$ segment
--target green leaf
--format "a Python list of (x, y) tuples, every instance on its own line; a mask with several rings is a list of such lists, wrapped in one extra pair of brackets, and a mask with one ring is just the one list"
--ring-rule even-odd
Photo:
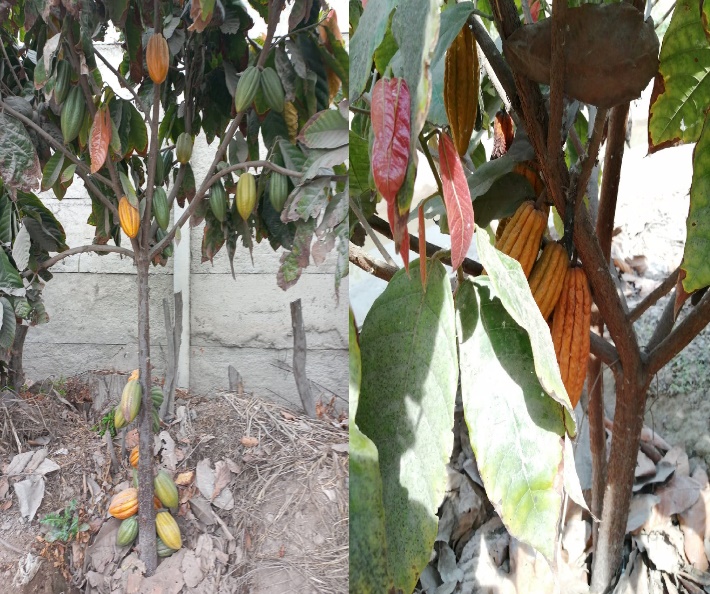
[(438, 127), (443, 127), (448, 125), (448, 118), (445, 110), (443, 93), (444, 87), (444, 81), (445, 61), (441, 60), (431, 68), (432, 90), (431, 102), (427, 116), (427, 121)]
[(488, 190), (474, 201), (474, 211), (477, 224), (482, 227), (487, 226), (494, 219), (500, 219), (507, 216), (511, 216), (523, 201), (534, 196), (534, 192), (529, 182), (524, 176), (511, 172), (495, 180)]
[(396, 53), (399, 48), (390, 27), (388, 28), (382, 41), (375, 51), (374, 56), (375, 66), (380, 75), (384, 75), (389, 64), (392, 58)]
[(350, 481), (349, 498), (349, 577), (350, 591), (365, 594), (376, 594), (388, 592), (392, 586), (392, 580), (388, 575), (384, 510), (382, 498), (382, 484), (377, 449), (370, 439), (361, 432), (354, 419), (357, 413), (361, 379), (361, 357), (352, 310), (350, 310), (349, 321), (349, 408), (351, 419), (349, 430)]
[(302, 183), (312, 179), (320, 175), (331, 175), (333, 167), (345, 162), (348, 158), (348, 146), (346, 144), (337, 148), (320, 150), (315, 149), (311, 150), (303, 167), (304, 171), (301, 180)]
[(12, 215), (13, 205), (5, 192), (0, 195), (0, 242), (8, 245), (12, 242), (13, 234)]
[(420, 573), (429, 561), (437, 531), (438, 519), (436, 514), (444, 494), (446, 482), (446, 468), (453, 444), (453, 413), (458, 374), (453, 297), (444, 266), (436, 260), (429, 263), (426, 291), (422, 288), (418, 260), (410, 265), (409, 274), (403, 269), (396, 273), (381, 296), (376, 300), (366, 318), (361, 332), (362, 384), (356, 421), (362, 432), (372, 440), (379, 452), (387, 535), (388, 556), (396, 587), (412, 593)]
[(686, 273), (683, 283), (683, 288), (689, 293), (710, 285), (710, 123), (707, 117), (699, 140), (693, 151), (693, 171), (690, 192), (690, 208), (686, 223), (687, 231), (687, 236), (684, 249), (682, 268)]
[(41, 190), (46, 191), (52, 187), (59, 177), (64, 163), (64, 154), (57, 150), (49, 159), (45, 165), (41, 185)]
[(349, 177), (350, 191), (353, 195), (358, 196), (365, 192), (376, 189), (370, 183), (370, 164), (368, 142), (367, 138), (363, 138), (351, 130), (349, 136), (349, 160), (350, 164)]
[(309, 219), (308, 221), (299, 223), (297, 227), (291, 251), (281, 255), (281, 265), (277, 274), (277, 284), (284, 291), (296, 284), (300, 277), (303, 269), (309, 265), (310, 250), (315, 224), (315, 219)]
[[(279, 146), (284, 162), (284, 166), (288, 169), (301, 172), (306, 161), (306, 156), (297, 145), (294, 145), (287, 141), (282, 140), (279, 142)], [(295, 185), (301, 183), (301, 177), (290, 177), (291, 182)]]
[(485, 163), (481, 166), (473, 173), (468, 178), (469, 186), (475, 209), (475, 202), (476, 198), (488, 192), (495, 181), (511, 171), (518, 162), (526, 161), (534, 158), (534, 152), (527, 139), (516, 138), (510, 149), (506, 154), (499, 158)]
[(562, 495), (558, 477), (563, 450), (562, 438), (565, 430), (561, 408), (545, 394), (535, 375), (532, 351), (528, 335), (509, 315), (488, 278), (480, 277), (473, 282), (465, 280), (458, 290), (456, 299), (461, 373), (464, 414), (477, 464), (488, 496), (510, 533), (518, 539), (531, 545), (549, 560), (553, 560)]
[[(128, 137), (129, 149), (135, 149), (139, 154), (144, 155), (148, 147), (148, 135), (146, 125), (144, 119), (132, 103), (126, 101), (126, 106), (124, 106), (124, 114), (130, 115), (130, 125)], [(128, 112), (125, 111), (127, 107)]]
[(26, 227), (22, 225), (14, 241), (12, 252), (12, 256), (17, 268), (17, 270), (22, 271), (27, 267), (29, 261), (31, 245), (31, 240), (30, 235)]
[(62, 226), (52, 213), (36, 195), (22, 192), (18, 192), (16, 204), (33, 241), (48, 252), (60, 252), (68, 249), (65, 232)]
[(339, 110), (326, 110), (318, 113), (309, 120), (303, 127), (298, 138), (306, 147), (316, 149), (334, 149), (348, 144), (348, 121), (340, 114)]
[[(482, 264), (490, 277), (493, 289), (512, 319), (528, 333), (534, 357), (534, 370), (539, 382), (550, 397), (565, 407), (571, 414), (573, 410), (561, 378), (559, 367), (557, 363), (550, 330), (542, 316), (534, 300), (526, 278), (519, 263), (496, 249), (487, 241), (485, 232), (477, 228), (476, 239), (477, 250)], [(572, 435), (576, 434), (574, 427), (568, 427)]]
[(433, 69), (443, 62), (443, 59), (447, 50), (464, 25), (474, 9), (474, 4), (471, 2), (463, 2), (447, 7), (441, 14), (439, 36), (431, 63)]
[(201, 16), (202, 20), (207, 21), (210, 16), (213, 12), (215, 4), (215, 0), (201, 0)]
[(282, 220), (287, 221), (307, 220), (311, 218), (317, 218), (321, 211), (328, 204), (329, 193), (326, 189), (329, 185), (329, 180), (326, 178), (321, 178), (297, 187), (290, 195), (283, 209)]
[(360, 18), (359, 23), (350, 43), (350, 83), (351, 99), (357, 99), (364, 91), (370, 76), (374, 51), (383, 40), (388, 24), (390, 14), (397, 5), (399, 0), (379, 0), (372, 2), (368, 2)]
[(648, 132), (650, 153), (678, 144), (696, 142), (700, 136), (704, 119), (704, 113), (710, 101), (710, 49), (701, 18), (701, 7), (707, 5), (696, 0), (678, 0), (669, 26), (664, 36), (660, 56), (659, 72), (656, 77), (649, 110)]
[(25, 191), (30, 191), (38, 186), (42, 175), (39, 161), (33, 144), (23, 124), (16, 119), (4, 113), (0, 113), (0, 177), (6, 186)]
[(4, 249), (0, 249), (0, 290), (8, 294), (15, 296), (23, 296), (25, 292), (23, 281), (16, 267), (10, 261)]

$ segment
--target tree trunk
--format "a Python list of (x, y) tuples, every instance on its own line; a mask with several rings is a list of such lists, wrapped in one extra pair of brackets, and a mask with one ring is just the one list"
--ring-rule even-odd
[(24, 344), (29, 326), (18, 324), (16, 327), (14, 342), (11, 348), (8, 364), (8, 377), (9, 385), (17, 391), (24, 385), (25, 377), (23, 367), (23, 354)]
[(300, 298), (290, 303), (294, 341), (294, 353), (293, 358), (294, 374), (299, 394), (305, 411), (308, 416), (312, 418), (316, 418), (316, 407), (307, 376), (306, 369), (307, 346)]
[(153, 442), (152, 419), (152, 401), (150, 396), (151, 376), (149, 310), (149, 269), (150, 263), (145, 253), (137, 253), (136, 258), (138, 293), (138, 337), (140, 382), (143, 395), (143, 400), (139, 416), (139, 464), (138, 469), (140, 557), (146, 567), (146, 575), (153, 575), (157, 567), (157, 558), (155, 524), (155, 513), (153, 503), (154, 490), (153, 481)]

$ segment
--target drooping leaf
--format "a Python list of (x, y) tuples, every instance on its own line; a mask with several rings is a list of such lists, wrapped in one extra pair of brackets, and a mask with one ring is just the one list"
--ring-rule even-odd
[(311, 150), (304, 165), (304, 169), (301, 180), (305, 182), (322, 175), (328, 176), (334, 172), (332, 168), (345, 162), (348, 158), (349, 147), (346, 144), (335, 149)]
[(64, 163), (64, 154), (60, 151), (56, 151), (49, 159), (45, 165), (42, 178), (41, 186), (41, 190), (45, 191), (52, 187), (59, 177)]
[(452, 266), (455, 270), (462, 264), (472, 240), (474, 229), (474, 213), (470, 193), (460, 159), (452, 140), (447, 134), (441, 133), (439, 140), (439, 150), (441, 174), (441, 178), (451, 240), (452, 260)]
[(374, 181), (378, 190), (388, 202), (394, 202), (397, 192), (404, 181), (410, 154), (410, 103), (408, 86), (404, 79), (379, 79), (374, 87), (372, 94), (371, 116), (374, 141), (372, 148), (371, 163)]
[(348, 123), (338, 110), (326, 110), (316, 114), (304, 125), (298, 137), (299, 141), (309, 148), (320, 149), (332, 149), (347, 145), (348, 141)]
[(706, 76), (710, 68), (710, 49), (701, 17), (701, 7), (707, 5), (696, 0), (678, 0), (670, 24), (664, 36), (660, 54), (659, 72), (656, 77), (649, 107), (648, 130), (649, 154), (670, 146), (697, 141), (702, 131), (706, 108), (710, 101), (710, 77)]
[(29, 261), (31, 245), (31, 240), (29, 232), (25, 226), (21, 226), (13, 244), (12, 255), (18, 270), (21, 271), (25, 270)]
[(148, 135), (145, 121), (138, 111), (132, 103), (128, 103), (126, 114), (130, 116), (130, 129), (128, 137), (128, 141), (130, 149), (134, 149), (139, 155), (145, 155), (148, 147)]
[(42, 174), (40, 164), (33, 144), (23, 124), (15, 118), (4, 113), (0, 113), (0, 176), (7, 187), (26, 191), (30, 191), (38, 187)]
[(97, 111), (94, 118), (89, 137), (89, 149), (91, 161), (91, 174), (98, 172), (103, 166), (107, 156), (112, 132), (110, 113), (107, 108), (102, 108)]
[(690, 193), (690, 208), (686, 223), (687, 231), (687, 236), (684, 249), (682, 268), (686, 273), (682, 283), (686, 292), (691, 293), (696, 290), (710, 285), (710, 218), (707, 213), (710, 203), (710, 119), (706, 117), (705, 124), (697, 144), (693, 152), (693, 172)]
[(0, 328), (0, 348), (8, 349), (13, 345), (16, 328), (16, 319), (14, 309), (6, 297), (0, 297), (0, 303), (2, 306), (3, 313), (2, 322), (2, 328)]
[(444, 494), (446, 479), (446, 467), (453, 443), (452, 424), (458, 374), (453, 299), (445, 267), (437, 261), (430, 264), (426, 292), (422, 286), (418, 269), (419, 261), (414, 261), (409, 276), (403, 269), (396, 273), (381, 296), (375, 302), (365, 320), (360, 338), (362, 361), (362, 384), (356, 421), (360, 429), (375, 445), (378, 450), (384, 502), (388, 559), (396, 587), (408, 593), (413, 590), (420, 573), (428, 562), (437, 532), (437, 511)]
[(8, 197), (7, 193), (3, 192), (0, 192), (0, 242), (6, 244), (10, 244), (13, 236), (13, 222), (12, 224), (13, 216), (13, 204)]
[(518, 137), (515, 141), (508, 152), (500, 158), (485, 163), (468, 177), (468, 181), (471, 195), (473, 200), (487, 192), (495, 181), (504, 175), (512, 171), (516, 163), (529, 160), (534, 158), (534, 151), (528, 140)]
[(349, 315), (349, 409), (351, 417), (349, 432), (350, 477), (349, 502), (349, 587), (352, 592), (369, 593), (384, 593), (389, 591), (392, 585), (392, 580), (388, 575), (384, 510), (382, 498), (382, 483), (377, 449), (370, 439), (362, 433), (354, 419), (357, 413), (361, 379), (361, 357), (352, 310)]
[(562, 459), (565, 427), (561, 407), (546, 395), (535, 375), (532, 351), (528, 335), (509, 315), (488, 278), (480, 277), (473, 282), (467, 279), (458, 289), (456, 300), (459, 346), (464, 414), (477, 463), (488, 496), (510, 533), (518, 539), (531, 545), (549, 560), (553, 560), (562, 496), (562, 481), (557, 479)]
[(353, 195), (358, 196), (367, 191), (376, 189), (370, 185), (370, 163), (368, 145), (367, 139), (361, 137), (351, 130), (349, 136), (349, 179), (350, 191)]
[(17, 269), (10, 261), (4, 249), (0, 249), (0, 290), (11, 295), (22, 296), (25, 292), (23, 281)]

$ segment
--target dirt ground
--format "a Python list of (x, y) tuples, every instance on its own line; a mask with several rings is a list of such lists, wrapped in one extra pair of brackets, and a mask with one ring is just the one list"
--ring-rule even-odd
[[(0, 593), (43, 594), (56, 593), (179, 592), (280, 594), (285, 592), (344, 593), (348, 583), (348, 487), (347, 420), (331, 411), (315, 421), (251, 395), (220, 394), (208, 399), (179, 394), (175, 421), (156, 437), (156, 463), (172, 474), (179, 486), (180, 504), (175, 515), (182, 534), (184, 548), (161, 562), (155, 576), (145, 580), (140, 574), (141, 563), (135, 550), (114, 545), (119, 522), (106, 514), (111, 496), (129, 485), (130, 468), (119, 437), (112, 441), (121, 465), (113, 472), (107, 442), (90, 428), (97, 421), (87, 413), (89, 394), (80, 382), (69, 382), (57, 391), (50, 383), (18, 397), (5, 395), (0, 405)], [(44, 475), (44, 496), (32, 522), (22, 519), (13, 485), (21, 476), (10, 477), (9, 488), (3, 488), (9, 465), (19, 450), (46, 450), (48, 458), (59, 468)], [(88, 529), (67, 545), (45, 542), (47, 528), (38, 521), (48, 514), (62, 509), (73, 499), (77, 500), (80, 520), (88, 524)], [(39, 562), (37, 573), (26, 585), (19, 582), (21, 560), (30, 576)], [(127, 433), (124, 450), (130, 450), (137, 436)], [(215, 497), (210, 504), (207, 491)]]

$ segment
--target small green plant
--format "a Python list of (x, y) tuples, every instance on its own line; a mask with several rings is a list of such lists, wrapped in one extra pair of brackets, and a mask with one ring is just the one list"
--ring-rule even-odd
[(66, 398), (67, 392), (66, 385), (67, 381), (63, 374), (59, 379), (53, 382), (53, 389), (61, 396)]
[(46, 515), (41, 521), (41, 523), (49, 525), (51, 528), (45, 537), (46, 542), (62, 541), (68, 543), (80, 533), (89, 530), (89, 524), (82, 522), (81, 524), (79, 516), (76, 512), (77, 508), (77, 501), (73, 499), (66, 508), (58, 513), (51, 513)]
[(110, 432), (111, 437), (115, 437), (117, 433), (114, 422), (114, 418), (115, 410), (111, 409), (102, 417), (98, 423), (91, 427), (91, 431), (96, 431), (102, 438), (107, 430)]

